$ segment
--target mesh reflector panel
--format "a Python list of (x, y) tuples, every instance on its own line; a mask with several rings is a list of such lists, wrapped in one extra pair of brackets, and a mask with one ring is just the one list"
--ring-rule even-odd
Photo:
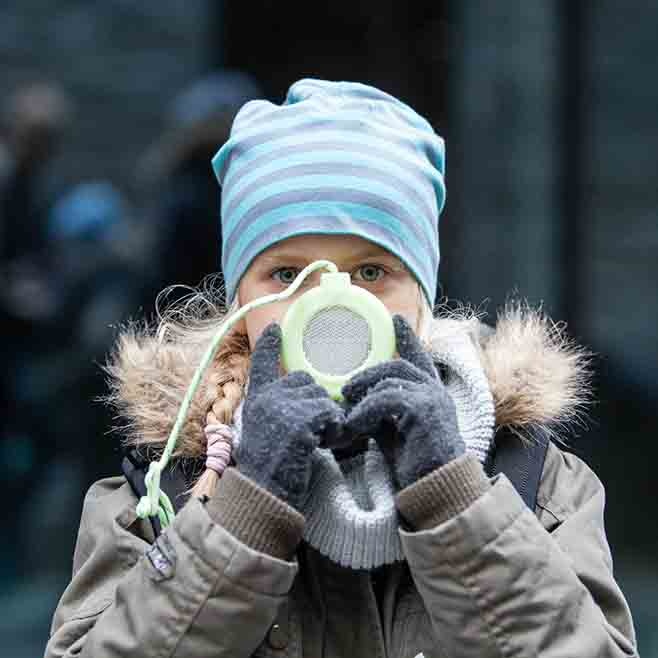
[(368, 323), (362, 316), (342, 306), (334, 305), (319, 311), (306, 325), (303, 335), (303, 350), (308, 361), (319, 371), (333, 375), (344, 375), (358, 367), (366, 360), (371, 348), (371, 337)]

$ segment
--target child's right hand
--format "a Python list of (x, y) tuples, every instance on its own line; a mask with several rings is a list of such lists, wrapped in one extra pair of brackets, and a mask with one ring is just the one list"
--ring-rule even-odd
[(324, 440), (340, 436), (345, 422), (344, 409), (331, 398), (323, 387), (317, 384), (307, 372), (299, 371), (280, 376), (279, 362), (281, 342), (281, 327), (274, 322), (268, 325), (258, 340), (251, 358), (248, 393), (245, 400), (242, 415), (242, 435), (235, 454), (238, 471), (300, 511), (311, 476), (311, 452)]

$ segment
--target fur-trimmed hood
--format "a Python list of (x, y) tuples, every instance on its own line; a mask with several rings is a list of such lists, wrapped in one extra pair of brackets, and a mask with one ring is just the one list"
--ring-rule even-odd
[[(527, 427), (540, 425), (555, 436), (562, 436), (564, 427), (583, 420), (585, 407), (591, 400), (589, 383), (590, 353), (577, 345), (566, 335), (564, 325), (554, 323), (540, 311), (519, 303), (511, 303), (499, 312), (495, 328), (485, 324), (474, 313), (451, 314), (434, 318), (431, 323), (430, 342), (432, 346), (439, 344), (446, 332), (464, 331), (475, 346), (493, 397), (496, 427), (509, 427), (522, 434)], [(181, 341), (163, 341), (146, 332), (130, 328), (121, 334), (107, 366), (111, 393), (105, 398), (117, 411), (115, 431), (121, 432), (123, 444), (156, 447), (165, 443), (202, 354), (199, 345), (188, 345)], [(193, 400), (179, 438), (176, 454), (188, 457), (199, 457), (205, 454), (204, 428), (206, 415), (216, 396), (216, 392), (206, 376)]]

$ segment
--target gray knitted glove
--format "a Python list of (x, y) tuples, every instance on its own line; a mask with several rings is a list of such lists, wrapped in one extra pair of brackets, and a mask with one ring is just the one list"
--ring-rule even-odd
[(354, 376), (342, 389), (343, 394), (352, 407), (347, 416), (345, 430), (356, 436), (369, 435), (375, 438), (391, 467), (400, 489), (404, 488), (465, 452), (465, 444), (458, 431), (455, 405), (438, 375), (429, 354), (425, 351), (409, 325), (401, 315), (395, 315), (393, 319), (400, 359), (385, 362), (366, 369)]
[(249, 386), (242, 413), (242, 435), (234, 457), (238, 470), (256, 483), (298, 510), (301, 506), (308, 488), (311, 472), (311, 452), (324, 440), (331, 442), (341, 433), (345, 420), (345, 412), (308, 373), (297, 371), (281, 377), (279, 364), (281, 341), (281, 328), (277, 323), (270, 323), (258, 339), (251, 360)]

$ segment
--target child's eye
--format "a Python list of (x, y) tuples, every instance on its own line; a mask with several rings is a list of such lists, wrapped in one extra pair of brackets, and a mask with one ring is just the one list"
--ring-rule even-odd
[[(270, 276), (275, 276), (278, 281), (284, 285), (291, 285), (301, 270), (297, 268), (291, 267), (284, 267), (272, 271)], [(276, 277), (279, 273), (283, 273), (287, 275), (280, 278)]]
[(372, 264), (367, 264), (358, 268), (354, 271), (362, 272), (364, 281), (369, 283), (373, 283), (383, 278), (377, 276), (378, 272), (385, 274), (386, 270), (382, 267), (378, 265)]

